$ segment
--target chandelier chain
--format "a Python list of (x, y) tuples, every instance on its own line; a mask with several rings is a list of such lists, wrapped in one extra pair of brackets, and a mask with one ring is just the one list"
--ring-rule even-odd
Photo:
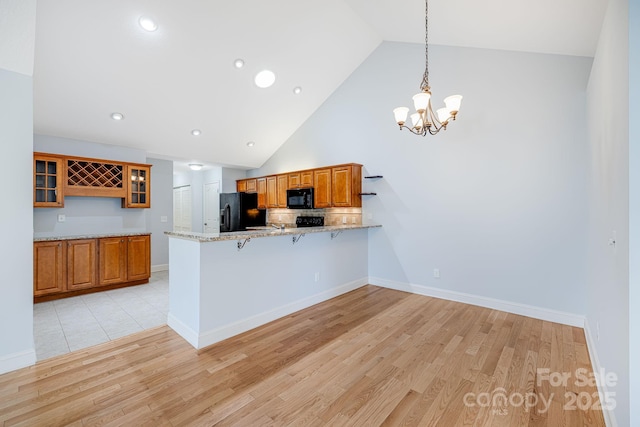
[(428, 0), (426, 0), (425, 3), (425, 69), (420, 87), (421, 91), (430, 91), (429, 82), (429, 78), (428, 55)]

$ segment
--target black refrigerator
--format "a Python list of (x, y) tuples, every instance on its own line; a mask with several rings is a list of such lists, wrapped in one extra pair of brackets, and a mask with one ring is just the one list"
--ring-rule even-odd
[(237, 193), (221, 193), (220, 196), (220, 232), (226, 232), (246, 230), (247, 227), (254, 226), (266, 226), (266, 211), (257, 209), (258, 202), (257, 197), (257, 193), (249, 193), (239, 192)]

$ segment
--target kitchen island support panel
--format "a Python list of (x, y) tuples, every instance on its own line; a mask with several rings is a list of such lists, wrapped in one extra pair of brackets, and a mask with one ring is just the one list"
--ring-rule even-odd
[(368, 233), (377, 231), (362, 228), (345, 231), (338, 239), (331, 239), (330, 233), (311, 233), (295, 245), (291, 245), (291, 236), (283, 235), (252, 240), (242, 251), (237, 251), (237, 240), (226, 240), (205, 242), (169, 237), (170, 263), (170, 303), (168, 324), (192, 345), (199, 349), (365, 285), (368, 279)]

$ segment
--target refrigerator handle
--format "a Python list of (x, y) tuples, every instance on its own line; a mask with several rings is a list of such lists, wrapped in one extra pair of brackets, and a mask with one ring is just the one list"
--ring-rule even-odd
[(224, 227), (226, 231), (230, 231), (230, 211), (231, 209), (229, 203), (226, 203), (224, 207), (221, 211), (221, 223)]

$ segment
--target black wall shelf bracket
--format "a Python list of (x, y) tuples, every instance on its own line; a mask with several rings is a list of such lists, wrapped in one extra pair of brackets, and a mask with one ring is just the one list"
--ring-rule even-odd
[(358, 194), (362, 196), (366, 195), (369, 195), (374, 196), (378, 194), (374, 192), (368, 192), (366, 193), (360, 193)]
[(383, 178), (383, 176), (381, 175), (374, 175), (370, 176), (366, 176), (363, 178), (368, 179), (376, 179)]

